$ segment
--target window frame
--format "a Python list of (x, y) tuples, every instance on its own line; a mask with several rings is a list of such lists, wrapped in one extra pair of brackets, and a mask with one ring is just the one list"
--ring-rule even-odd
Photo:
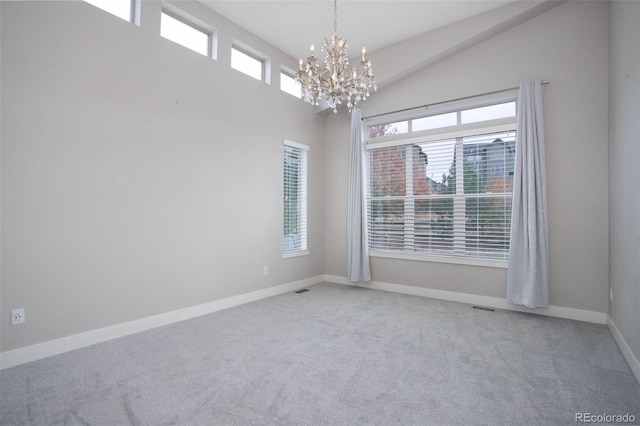
[[(160, 15), (160, 37), (189, 50), (209, 58), (216, 59), (216, 44), (217, 39), (215, 30), (207, 26), (201, 24), (194, 19), (186, 16), (172, 7), (170, 8), (163, 6)], [(207, 36), (207, 50), (206, 54), (185, 45), (175, 40), (162, 35), (162, 15), (165, 15)]]
[[(282, 224), (283, 226), (281, 234), (282, 238), (282, 258), (291, 258), (309, 255), (308, 242), (308, 176), (309, 146), (285, 139), (283, 139), (282, 149), (283, 157), (283, 192), (282, 199), (283, 203)], [(298, 207), (297, 212), (298, 224), (297, 235), (300, 235), (301, 242), (299, 248), (294, 250), (286, 250), (286, 237), (287, 239), (286, 228), (287, 217), (285, 203), (287, 202), (285, 188), (287, 184), (287, 174), (284, 168), (285, 166), (286, 152), (287, 148), (297, 150), (301, 153), (302, 163), (298, 171), (298, 182), (302, 184), (297, 187), (297, 197)]]
[(282, 85), (283, 77), (284, 76), (285, 76), (295, 81), (295, 72), (289, 70), (284, 68), (283, 67), (280, 71), (280, 90), (285, 93), (298, 99), (303, 99), (302, 90), (302, 88), (300, 84), (296, 82), (297, 85), (299, 85), (300, 91), (297, 95), (284, 89), (283, 88), (283, 83)]
[(126, 0), (129, 4), (129, 14), (128, 19), (120, 15), (115, 13), (111, 10), (106, 9), (103, 7), (90, 0), (82, 0), (86, 3), (101, 10), (125, 21), (133, 24), (140, 27), (140, 22), (141, 0)]
[[(502, 93), (437, 104), (434, 108), (428, 106), (427, 110), (403, 112), (380, 116), (365, 120), (366, 131), (367, 167), (366, 166), (367, 182), (370, 182), (371, 172), (370, 153), (373, 149), (413, 145), (452, 139), (456, 141), (456, 158), (460, 157), (456, 163), (456, 172), (463, 172), (463, 138), (471, 136), (509, 131), (515, 133), (517, 124), (517, 116), (482, 121), (466, 124), (460, 124), (462, 111), (470, 109), (516, 101), (517, 93), (513, 89)], [(369, 241), (369, 256), (397, 259), (449, 263), (504, 268), (508, 266), (508, 252), (507, 259), (494, 259), (470, 256), (465, 253), (439, 254), (404, 251), (407, 247), (397, 250), (384, 250), (372, 248), (374, 243), (370, 236)], [(413, 132), (411, 126), (411, 120), (455, 112), (457, 113), (457, 125), (424, 130)], [(398, 123), (408, 121), (408, 132), (371, 138), (370, 129), (375, 126)], [(454, 252), (456, 246), (465, 245), (466, 230), (461, 234), (452, 233)], [(466, 217), (466, 206), (462, 211), (454, 209), (454, 225)], [(451, 197), (454, 203), (458, 200), (464, 204), (469, 194), (460, 193)], [(366, 199), (367, 210), (371, 207), (372, 199), (371, 188), (367, 188)], [(370, 233), (370, 211), (367, 215), (367, 229)], [(412, 199), (414, 203), (417, 199), (413, 196), (404, 195), (402, 199)], [(496, 195), (512, 198), (513, 192)], [(413, 229), (407, 230), (405, 222), (405, 230), (410, 236)], [(405, 221), (410, 217), (403, 214)]]
[[(269, 66), (269, 59), (265, 56), (259, 53), (253, 49), (242, 43), (234, 41), (231, 46), (231, 56), (230, 64), (231, 68), (257, 81), (260, 81), (268, 84), (270, 83)], [(241, 69), (237, 68), (233, 66), (233, 52), (234, 50), (246, 56), (255, 60), (261, 64), (261, 75), (259, 79)]]

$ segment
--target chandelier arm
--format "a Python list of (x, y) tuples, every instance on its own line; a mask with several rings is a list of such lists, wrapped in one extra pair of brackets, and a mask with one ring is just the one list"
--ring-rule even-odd
[(319, 68), (317, 74), (317, 79), (321, 81), (326, 82), (330, 81), (330, 77), (327, 77), (327, 74), (331, 75), (331, 71), (326, 68)]

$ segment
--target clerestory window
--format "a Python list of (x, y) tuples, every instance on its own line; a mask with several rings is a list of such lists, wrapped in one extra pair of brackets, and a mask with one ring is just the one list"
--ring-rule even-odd
[(199, 27), (176, 14), (163, 10), (161, 14), (160, 36), (205, 56), (213, 56), (213, 34)]
[(105, 11), (126, 21), (130, 22), (134, 22), (134, 10), (138, 4), (138, 1), (128, 0), (83, 0), (86, 2)]

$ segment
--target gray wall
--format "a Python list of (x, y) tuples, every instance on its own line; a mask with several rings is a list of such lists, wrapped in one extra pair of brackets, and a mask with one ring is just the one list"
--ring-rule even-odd
[[(143, 1), (142, 26), (134, 26), (88, 4), (75, 2), (2, 2), (1, 134), (2, 140), (2, 277), (2, 308), (1, 351), (8, 350), (319, 275), (324, 270), (323, 189), (324, 182), (323, 121), (309, 105), (279, 90), (279, 64), (295, 67), (296, 61), (201, 5), (188, 2), (175, 3), (219, 30), (219, 53), (217, 62), (159, 37), (160, 2)], [(282, 138), (309, 145), (309, 256), (282, 260)], [(273, 69), (270, 86), (229, 68), (231, 37), (250, 45), (271, 57)], [(25, 307), (27, 322), (16, 328), (7, 322), (9, 309)], [(263, 277), (264, 265), (269, 266), (270, 276)]]
[(640, 359), (640, 170), (640, 52), (638, 48), (640, 44), (640, 2), (612, 1), (609, 6), (610, 17), (609, 94), (609, 186), (610, 220), (610, 285), (613, 292), (613, 300), (610, 304), (610, 316), (635, 355), (636, 359)]
[[(363, 116), (514, 87), (521, 81), (534, 78), (551, 80), (545, 95), (549, 219), (551, 304), (561, 306), (607, 313), (608, 262), (607, 85), (608, 15), (606, 2), (570, 2), (561, 5), (471, 48), (381, 90), (362, 105)], [(506, 269), (378, 258), (371, 258), (372, 276), (375, 281), (504, 298), (506, 294)], [(345, 277), (347, 171), (349, 127), (348, 116), (328, 116), (325, 125), (325, 150), (327, 170), (325, 187), (326, 273)], [(402, 43), (397, 46), (396, 55), (411, 55), (411, 51), (402, 52)]]
[[(139, 28), (82, 2), (1, 2), (1, 15), (1, 229), (1, 352), (322, 274), (345, 276), (347, 172), (349, 115), (318, 116), (313, 109), (279, 90), (279, 64), (295, 68), (296, 61), (197, 3), (175, 3), (219, 30), (219, 60), (210, 60), (159, 37), (160, 2), (143, 1), (143, 21)], [(638, 89), (637, 47), (637, 2), (612, 7), (611, 56), (611, 80), (608, 75), (608, 10), (606, 2), (569, 2), (382, 89), (362, 106), (365, 115), (513, 87), (526, 78), (551, 79), (545, 95), (551, 255), (551, 304), (606, 313), (610, 258), (614, 299), (610, 314), (637, 355), (640, 351), (638, 332), (638, 186), (638, 109), (627, 109)], [(497, 297), (505, 297), (505, 269), (373, 258), (373, 280)], [(281, 260), (281, 138), (311, 145), (309, 179), (310, 256)], [(272, 58), (272, 83), (265, 85), (228, 68), (231, 37), (255, 47)], [(13, 328), (7, 322), (9, 309), (26, 307), (27, 324)], [(612, 116), (607, 113), (607, 86), (610, 79)], [(394, 55), (412, 55), (412, 51), (400, 44)], [(270, 276), (261, 276), (264, 265), (269, 266)], [(612, 139), (607, 168), (608, 136)]]

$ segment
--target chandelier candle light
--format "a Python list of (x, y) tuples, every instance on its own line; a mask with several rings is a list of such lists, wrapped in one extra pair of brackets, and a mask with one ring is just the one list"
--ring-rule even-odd
[(313, 43), (310, 48), (310, 52), (305, 61), (300, 57), (299, 62), (299, 69), (295, 78), (302, 86), (303, 99), (313, 105), (318, 106), (322, 97), (336, 114), (338, 104), (346, 103), (349, 111), (360, 101), (366, 100), (370, 95), (370, 89), (377, 90), (375, 80), (370, 61), (367, 57), (365, 47), (363, 47), (360, 63), (362, 67), (362, 73), (358, 74), (355, 65), (350, 71), (347, 53), (347, 39), (337, 35), (337, 0), (334, 0), (334, 31), (330, 40), (325, 37), (323, 50), (325, 54), (325, 66), (320, 68), (319, 59), (315, 55), (315, 49)]

